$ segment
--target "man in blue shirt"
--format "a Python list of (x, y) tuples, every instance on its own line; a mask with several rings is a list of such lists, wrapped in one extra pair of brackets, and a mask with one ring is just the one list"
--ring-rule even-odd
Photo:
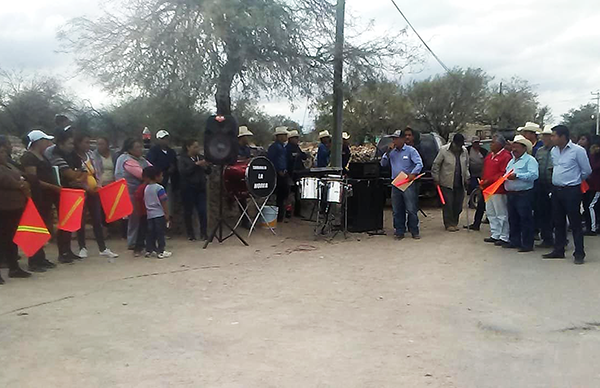
[[(418, 192), (414, 183), (403, 192), (396, 187), (392, 187), (392, 197), (393, 217), (395, 233), (395, 237), (399, 240), (403, 239), (406, 231), (406, 215), (408, 212), (408, 228), (414, 239), (420, 239), (418, 212)], [(384, 167), (391, 165), (392, 180), (402, 172), (406, 173), (411, 180), (415, 179), (416, 175), (420, 173), (423, 167), (422, 159), (416, 149), (405, 144), (405, 137), (403, 131), (398, 130), (394, 134), (390, 136), (393, 140), (393, 144), (383, 157), (380, 164)]]
[(285, 143), (288, 137), (288, 132), (287, 127), (277, 127), (274, 134), (275, 140), (268, 149), (268, 158), (273, 164), (276, 170), (277, 174), (276, 203), (279, 210), (278, 215), (278, 221), (282, 222), (285, 216), (285, 202), (289, 193), (287, 164), (287, 153), (285, 147)]
[(538, 179), (539, 173), (539, 167), (537, 162), (534, 157), (530, 155), (532, 152), (533, 146), (530, 141), (521, 135), (517, 135), (514, 140), (512, 153), (513, 157), (506, 167), (506, 174), (512, 171), (504, 185), (507, 192), (508, 205), (509, 227), (509, 243), (502, 246), (506, 248), (518, 248), (520, 252), (529, 252), (533, 251), (534, 243), (534, 220), (533, 216), (534, 186), (534, 182)]
[(574, 264), (583, 264), (585, 256), (583, 232), (581, 222), (580, 206), (582, 198), (581, 183), (591, 174), (592, 170), (585, 149), (571, 142), (569, 129), (564, 124), (552, 128), (553, 133), (552, 138), (555, 146), (551, 151), (553, 167), (552, 180), (554, 187), (552, 195), (552, 208), (555, 230), (555, 242), (553, 252), (542, 256), (546, 259), (561, 259), (565, 257), (566, 235), (566, 218), (568, 217), (573, 234), (575, 248), (574, 259)]
[(326, 130), (319, 133), (319, 138), (321, 142), (319, 145), (317, 155), (316, 163), (316, 167), (326, 167), (330, 164), (331, 146), (331, 134)]

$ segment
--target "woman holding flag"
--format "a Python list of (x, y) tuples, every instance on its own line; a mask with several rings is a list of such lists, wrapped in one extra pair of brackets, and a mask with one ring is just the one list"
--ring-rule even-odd
[[(18, 247), (13, 241), (14, 236), (17, 231), (22, 214), (28, 199), (31, 195), (30, 186), (25, 180), (18, 169), (9, 163), (10, 155), (9, 149), (4, 142), (0, 142), (0, 194), (3, 198), (0, 202), (0, 254), (9, 266), (9, 278), (26, 278), (31, 276), (31, 274), (21, 269), (18, 263)], [(0, 275), (0, 284), (4, 284), (4, 281)]]

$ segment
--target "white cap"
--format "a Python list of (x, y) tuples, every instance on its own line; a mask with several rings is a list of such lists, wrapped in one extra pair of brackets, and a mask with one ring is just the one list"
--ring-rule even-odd
[(166, 137), (170, 136), (169, 132), (163, 129), (160, 129), (156, 134), (156, 138), (158, 139), (162, 139)]
[(29, 149), (30, 148), (32, 144), (43, 139), (52, 140), (55, 138), (52, 136), (47, 134), (40, 130), (32, 130), (27, 136), (28, 140), (29, 138), (29, 144), (28, 142), (27, 149)]

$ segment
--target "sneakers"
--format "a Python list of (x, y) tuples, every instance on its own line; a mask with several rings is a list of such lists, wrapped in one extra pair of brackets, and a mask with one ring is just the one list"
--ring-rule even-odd
[(85, 248), (81, 248), (78, 255), (81, 259), (88, 258), (88, 250)]
[(563, 259), (565, 258), (565, 254), (563, 253), (553, 251), (547, 254), (542, 255), (543, 259)]
[(484, 238), (484, 240), (483, 241), (487, 243), (495, 243), (499, 241), (501, 241), (492, 237), (487, 237), (489, 238)]
[(13, 269), (9, 271), (9, 278), (27, 278), (31, 277), (31, 273), (28, 272), (23, 270), (19, 267), (15, 268), (17, 269)]
[(47, 269), (51, 269), (56, 268), (56, 264), (46, 259), (42, 259), (40, 263), (42, 265)]
[(69, 254), (62, 254), (58, 259), (59, 262), (63, 264), (71, 264), (75, 261), (74, 260)]
[(32, 272), (39, 273), (43, 273), (47, 271), (45, 267), (38, 263), (29, 263), (28, 268), (29, 271)]
[(155, 252), (146, 252), (144, 256), (145, 258), (149, 258), (155, 256)]
[(168, 258), (172, 256), (172, 252), (167, 251), (163, 251), (163, 252), (158, 254), (158, 259), (163, 259)]
[(100, 252), (100, 256), (107, 257), (107, 258), (112, 259), (119, 257), (119, 255), (111, 251), (110, 249), (106, 248), (104, 251)]

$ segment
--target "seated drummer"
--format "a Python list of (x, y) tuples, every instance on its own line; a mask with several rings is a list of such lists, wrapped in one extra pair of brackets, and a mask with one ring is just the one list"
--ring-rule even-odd
[(238, 136), (239, 149), (238, 154), (238, 160), (247, 160), (252, 157), (252, 153), (251, 148), (249, 145), (249, 141), (253, 134), (248, 128), (247, 126), (240, 126)]

